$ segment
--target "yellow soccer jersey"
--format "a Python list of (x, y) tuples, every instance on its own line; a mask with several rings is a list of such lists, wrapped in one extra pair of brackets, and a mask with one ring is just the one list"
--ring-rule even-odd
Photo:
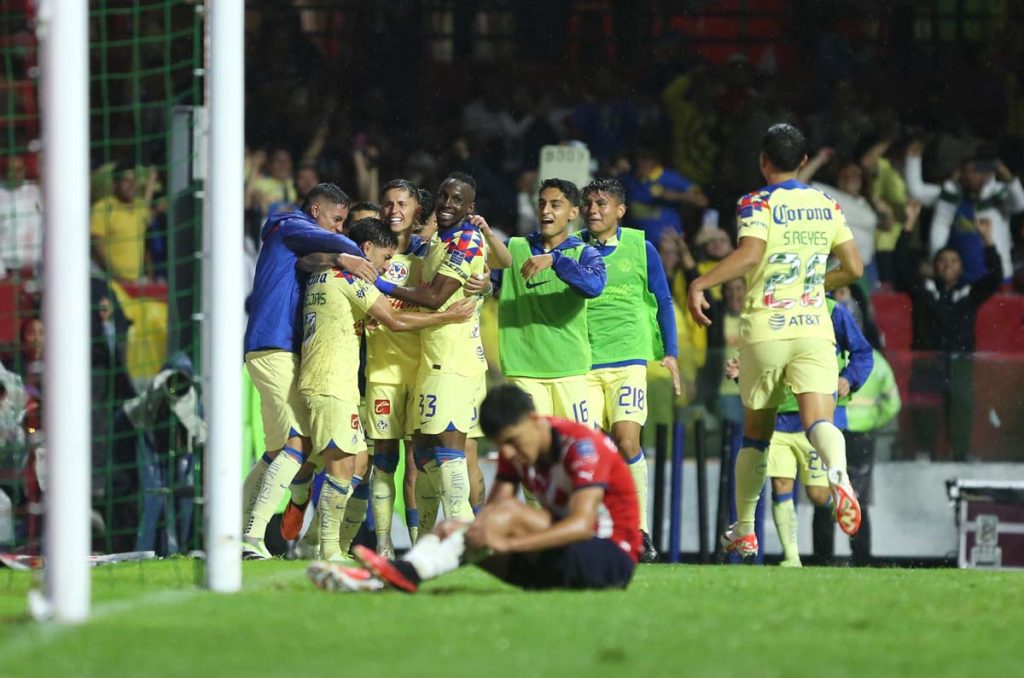
[(820, 337), (835, 341), (833, 327), (825, 303), (824, 280), (828, 256), (834, 247), (853, 238), (838, 204), (825, 193), (794, 180), (789, 180), (744, 196), (737, 205), (738, 237), (754, 237), (767, 242), (764, 258), (747, 277), (748, 291), (741, 323), (741, 337), (746, 344), (802, 337)]
[[(367, 356), (367, 382), (377, 384), (412, 384), (416, 381), (422, 354), (420, 331), (393, 332), (369, 319), (366, 324)], [(421, 281), (423, 260), (428, 250), (428, 243), (414, 235), (407, 252), (394, 255), (383, 278), (399, 286), (416, 285)], [(415, 309), (412, 305), (394, 298), (386, 298), (397, 311)]]
[(359, 402), (358, 380), (360, 335), (355, 327), (381, 295), (375, 287), (347, 273), (334, 269), (313, 274), (309, 279), (305, 289), (303, 313), (304, 329), (298, 391), (304, 395), (325, 395), (348, 401)]
[[(483, 237), (479, 230), (466, 222), (441, 232), (435, 233), (423, 265), (423, 284), (429, 285), (436, 274), (454, 278), (460, 282), (460, 286), (439, 310), (443, 310), (467, 297), (462, 286), (472, 275), (485, 273), (486, 249)], [(466, 376), (475, 376), (486, 372), (486, 362), (480, 337), (479, 306), (478, 313), (470, 320), (463, 323), (444, 325), (422, 330), (423, 364), (421, 370), (427, 372), (454, 373)]]

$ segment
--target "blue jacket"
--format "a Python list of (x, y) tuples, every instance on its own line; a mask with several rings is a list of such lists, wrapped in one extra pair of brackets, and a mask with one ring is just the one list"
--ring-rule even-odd
[[(851, 392), (859, 390), (869, 376), (874, 364), (873, 351), (850, 312), (838, 302), (833, 309), (831, 317), (835, 332), (837, 354), (845, 351), (848, 355), (848, 362), (839, 375), (849, 380)], [(799, 412), (794, 413), (781, 413), (776, 416), (776, 431), (793, 433), (804, 431)], [(846, 407), (836, 407), (834, 422), (837, 428), (847, 429)]]
[(308, 215), (300, 211), (273, 214), (268, 218), (261, 231), (262, 246), (257, 262), (252, 293), (247, 301), (248, 321), (244, 341), (244, 351), (278, 349), (296, 353), (300, 352), (302, 325), (300, 321), (303, 278), (296, 269), (298, 257), (317, 252), (342, 253), (363, 256), (360, 248), (349, 238), (323, 229)]

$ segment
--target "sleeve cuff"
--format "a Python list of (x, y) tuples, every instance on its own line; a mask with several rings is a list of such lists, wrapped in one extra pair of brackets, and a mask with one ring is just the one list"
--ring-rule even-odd
[(397, 286), (397, 285), (391, 282), (387, 281), (378, 276), (375, 282), (375, 287), (382, 293), (386, 295), (392, 295)]

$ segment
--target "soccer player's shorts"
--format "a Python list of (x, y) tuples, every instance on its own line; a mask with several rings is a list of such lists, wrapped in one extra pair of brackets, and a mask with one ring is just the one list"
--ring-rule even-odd
[(248, 352), (245, 356), (245, 363), (253, 383), (260, 396), (262, 422), (264, 431), (264, 446), (267, 451), (282, 449), (292, 434), (305, 435), (309, 428), (309, 417), (307, 407), (297, 390), (299, 370), (299, 356), (294, 353), (278, 349)]
[(479, 409), (486, 392), (486, 375), (465, 376), (453, 373), (442, 373), (430, 372), (425, 374), (421, 373), (414, 404), (414, 413), (418, 420), (417, 428), (420, 433), (427, 435), (436, 435), (449, 430), (456, 430), (468, 434), (479, 428)]
[(789, 385), (795, 394), (810, 393), (833, 394), (836, 390), (838, 382), (838, 369), (834, 343), (826, 339), (816, 337), (760, 342), (744, 345), (740, 351), (740, 366), (739, 385), (742, 402), (747, 409), (760, 410), (778, 407), (786, 397), (785, 387)]
[(418, 413), (416, 399), (416, 383), (394, 384), (368, 383), (366, 391), (366, 411), (367, 433), (369, 438), (383, 440), (400, 440), (411, 436), (416, 427)]
[(772, 437), (768, 452), (767, 473), (768, 477), (794, 479), (798, 477), (801, 484), (808, 486), (828, 487), (827, 472), (819, 455), (812, 447), (804, 432), (786, 432), (776, 431)]
[(592, 538), (588, 540), (538, 552), (510, 554), (507, 570), (496, 574), (504, 581), (520, 588), (533, 590), (554, 589), (594, 589), (625, 588), (631, 579), (635, 566), (630, 557), (610, 539)]
[(606, 431), (610, 430), (611, 424), (624, 421), (635, 422), (643, 426), (647, 419), (646, 395), (647, 391), (647, 365), (630, 365), (630, 366), (602, 368), (591, 371), (587, 376), (587, 405), (592, 423)]
[(346, 454), (355, 454), (368, 451), (359, 414), (358, 402), (341, 400), (327, 395), (307, 395), (305, 399), (310, 412), (311, 434), (314, 452), (318, 454), (328, 448), (335, 448)]
[(587, 375), (547, 379), (510, 377), (509, 381), (523, 390), (531, 396), (537, 414), (570, 419), (583, 424), (593, 424), (587, 400)]

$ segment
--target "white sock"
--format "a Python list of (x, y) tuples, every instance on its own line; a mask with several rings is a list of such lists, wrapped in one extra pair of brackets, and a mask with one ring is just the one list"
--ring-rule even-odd
[(458, 530), (442, 541), (435, 534), (423, 535), (403, 559), (413, 565), (417, 573), (422, 580), (427, 580), (458, 569), (461, 564), (461, 559), (465, 549), (464, 535), (465, 528)]

